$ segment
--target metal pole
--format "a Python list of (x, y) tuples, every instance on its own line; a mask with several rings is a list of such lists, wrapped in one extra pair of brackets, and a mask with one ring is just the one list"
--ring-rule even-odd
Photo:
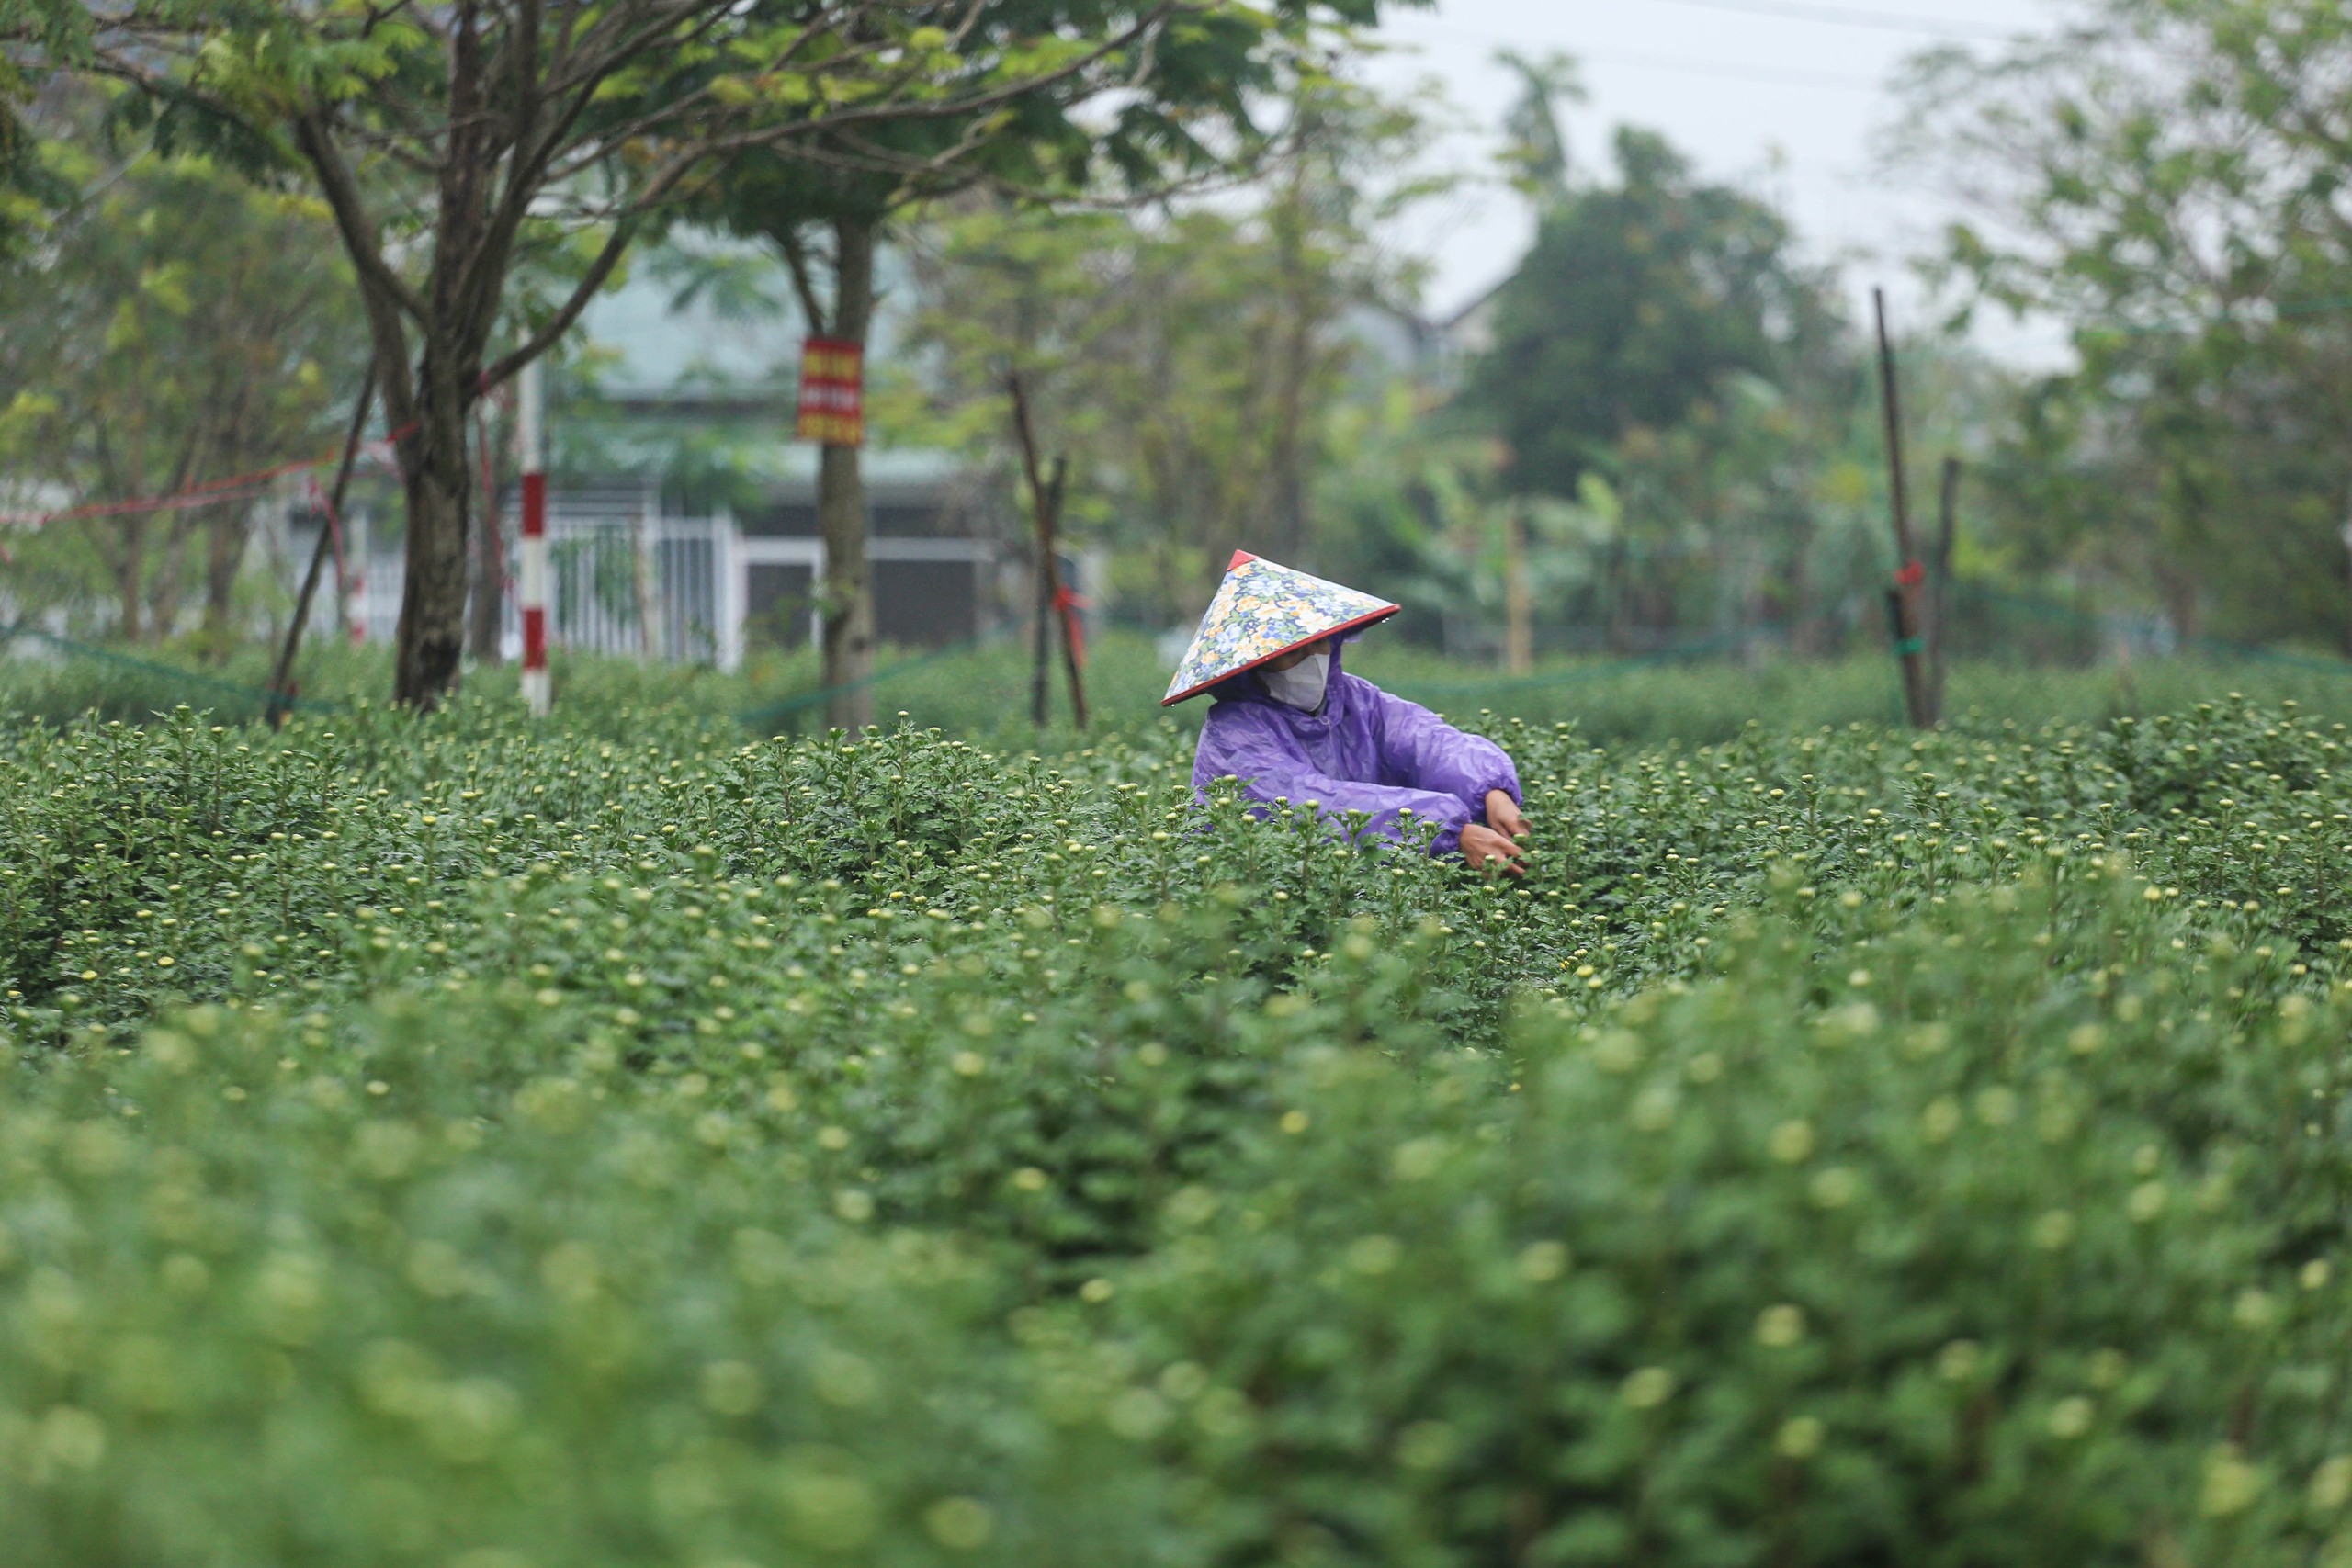
[(1903, 453), (1899, 389), (1883, 288), (1872, 289), (1877, 328), (1885, 434), (1890, 473), (1893, 524), (1899, 564), (1891, 597), (1896, 651), (1901, 662), (1907, 719), (1916, 728), (1928, 728), (1933, 722), (1927, 678), (1921, 592), (1926, 571), (1918, 558), (1909, 519)]
[(547, 615), (549, 573), (546, 523), (546, 496), (543, 362), (535, 359), (521, 369), (518, 377), (515, 436), (517, 466), (521, 475), (522, 498), (518, 553), (518, 594), (523, 639), (522, 693), (532, 716), (547, 716), (552, 703), (547, 659)]

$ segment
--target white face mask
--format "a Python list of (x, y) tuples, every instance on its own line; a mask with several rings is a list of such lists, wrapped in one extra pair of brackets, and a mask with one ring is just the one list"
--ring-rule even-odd
[(1277, 701), (1304, 712), (1311, 713), (1319, 708), (1324, 699), (1330, 657), (1328, 651), (1312, 654), (1286, 671), (1261, 671), (1261, 677), (1271, 695)]

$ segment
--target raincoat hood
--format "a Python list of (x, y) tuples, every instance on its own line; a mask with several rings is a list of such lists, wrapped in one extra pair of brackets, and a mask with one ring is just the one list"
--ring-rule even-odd
[(1358, 631), (1398, 613), (1400, 606), (1238, 550), (1162, 700), (1162, 706), (1177, 704), (1305, 645), (1325, 637)]

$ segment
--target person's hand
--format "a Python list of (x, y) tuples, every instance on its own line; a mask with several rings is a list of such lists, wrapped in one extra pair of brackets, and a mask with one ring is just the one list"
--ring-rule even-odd
[(1474, 823), (1462, 829), (1459, 841), (1461, 852), (1473, 869), (1491, 874), (1495, 870), (1514, 877), (1524, 875), (1524, 868), (1520, 863), (1524, 852), (1510, 839), (1489, 827)]
[(1495, 789), (1488, 792), (1486, 797), (1487, 825), (1511, 840), (1524, 839), (1529, 830), (1518, 803), (1504, 790)]

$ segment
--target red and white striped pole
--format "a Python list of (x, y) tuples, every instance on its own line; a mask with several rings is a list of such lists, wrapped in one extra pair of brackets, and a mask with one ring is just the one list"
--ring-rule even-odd
[(518, 550), (518, 592), (523, 644), (521, 690), (533, 716), (547, 716), (552, 702), (547, 659), (547, 607), (549, 574), (546, 524), (546, 491), (542, 362), (536, 359), (520, 370), (516, 408), (517, 464), (521, 474), (521, 523)]

